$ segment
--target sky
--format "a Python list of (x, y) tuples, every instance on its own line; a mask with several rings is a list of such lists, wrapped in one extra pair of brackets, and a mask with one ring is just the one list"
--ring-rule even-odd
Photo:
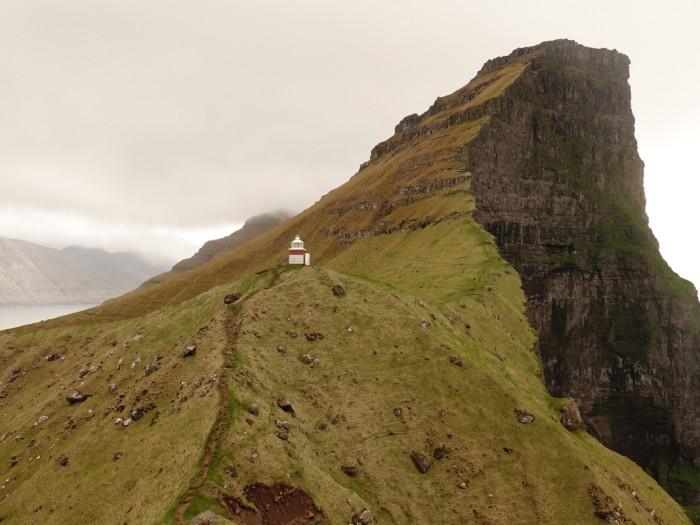
[(0, 0), (0, 235), (60, 248), (69, 244), (136, 251), (169, 263), (190, 256), (204, 241), (232, 233), (254, 214), (280, 209), (298, 213), (350, 178), (368, 157), (372, 146), (392, 135), (395, 124), (405, 115), (424, 112), (438, 96), (446, 95), (466, 84), (488, 59), (548, 40), (567, 37), (587, 46), (617, 49), (630, 57), (632, 98), (640, 155), (644, 161), (648, 216), (664, 256), (676, 272), (700, 285), (700, 246), (692, 232), (700, 223), (700, 161), (696, 153), (700, 144), (699, 68), (700, 10), (695, 1), (654, 2), (549, 0), (482, 2), (451, 0), (206, 0)]

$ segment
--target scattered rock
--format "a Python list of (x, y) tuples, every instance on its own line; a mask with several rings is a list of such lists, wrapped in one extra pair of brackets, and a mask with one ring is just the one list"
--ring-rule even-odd
[(123, 417), (119, 417), (115, 419), (115, 424), (120, 425), (118, 424), (123, 424), (124, 420), (124, 418)]
[(301, 356), (300, 359), (304, 364), (310, 364), (313, 362), (313, 358), (312, 356), (308, 354), (305, 354)]
[(325, 336), (322, 333), (313, 331), (305, 333), (306, 338), (307, 340), (312, 342), (318, 340), (323, 340)]
[(350, 477), (355, 477), (359, 474), (357, 467), (353, 465), (351, 466), (341, 466), (341, 471)]
[(122, 422), (123, 426), (130, 426), (133, 422), (134, 421), (130, 418), (127, 419)]
[(513, 449), (509, 447), (503, 447), (504, 452), (509, 453), (507, 454), (513, 453)]
[(72, 405), (84, 402), (90, 396), (87, 394), (83, 394), (77, 390), (73, 390), (67, 395), (65, 399)]
[(335, 296), (342, 296), (345, 294), (345, 290), (343, 286), (339, 284), (335, 284), (332, 288), (332, 291)]
[(293, 339), (298, 337), (298, 335), (296, 332), (292, 331), (286, 331), (285, 333), (291, 338)]
[(535, 416), (524, 411), (519, 409), (515, 409), (514, 411), (516, 415), (516, 417), (519, 423), (526, 424), (533, 422), (535, 420)]
[(187, 357), (194, 356), (196, 353), (196, 349), (197, 349), (196, 345), (192, 344), (186, 346), (181, 355), (181, 357), (185, 358)]
[(45, 415), (41, 415), (38, 419), (34, 424), (34, 426), (36, 426), (40, 425), (49, 419), (49, 417)]
[(242, 294), (240, 293), (236, 293), (232, 294), (229, 294), (224, 297), (224, 304), (231, 304), (239, 300)]
[(425, 455), (419, 452), (413, 451), (410, 456), (414, 464), (418, 470), (421, 474), (425, 474), (430, 467), (430, 462), (429, 458)]
[(453, 356), (450, 356), (449, 360), (450, 362), (451, 363), (459, 367), (463, 367), (464, 365), (462, 361), (462, 360), (457, 357)]
[(89, 373), (95, 373), (99, 371), (101, 369), (101, 365), (97, 364), (93, 365), (89, 368)]
[(63, 454), (60, 454), (56, 460), (61, 466), (67, 466), (69, 460), (68, 457)]
[(436, 447), (434, 450), (433, 455), (434, 459), (439, 460), (444, 458), (445, 456), (445, 451), (446, 453), (445, 447)]
[(133, 421), (137, 421), (143, 418), (146, 412), (141, 408), (137, 408), (131, 412), (131, 418)]
[(279, 346), (277, 349), (278, 352), (282, 354), (286, 354), (287, 351), (285, 347), (283, 346)]
[(237, 471), (235, 467), (231, 465), (228, 465), (224, 470), (224, 472), (228, 475), (233, 478), (236, 478), (238, 475)]
[(109, 387), (109, 391), (114, 395), (118, 394), (117, 393), (117, 387), (116, 383), (111, 383)]
[(158, 369), (156, 364), (154, 363), (147, 363), (144, 368), (144, 377), (146, 377), (150, 375)]
[(142, 333), (138, 332), (133, 336), (132, 340), (135, 341), (141, 341), (144, 337), (144, 335)]
[(396, 417), (400, 417), (402, 414), (402, 408), (398, 407), (393, 409), (393, 413)]
[(431, 327), (430, 323), (426, 321), (424, 321), (420, 323), (420, 326), (425, 329), (430, 329)]
[(118, 460), (122, 457), (122, 453), (118, 451), (113, 456), (113, 461), (117, 461)]
[(348, 327), (347, 330), (348, 333), (353, 333), (353, 331), (354, 331), (352, 327)]
[(417, 303), (419, 307), (423, 308), (425, 305), (424, 301), (423, 300), (419, 300)]
[(83, 378), (84, 376), (88, 374), (89, 370), (87, 366), (83, 366), (79, 371), (79, 378)]
[(357, 513), (352, 516), (352, 525), (369, 525), (375, 523), (375, 520), (373, 515), (369, 509), (364, 509), (358, 513)]
[(65, 355), (66, 351), (67, 350), (62, 350), (62, 351), (48, 355), (45, 358), (47, 362), (49, 362), (54, 361), (59, 359)]
[(464, 481), (463, 481), (457, 485), (458, 487), (459, 488), (464, 490), (465, 489), (466, 489), (468, 485), (468, 481), (466, 480)]
[(275, 435), (280, 439), (285, 441), (289, 439), (289, 435), (288, 432), (276, 431), (275, 430)]
[(284, 411), (288, 413), (292, 414), (292, 417), (296, 417), (295, 409), (294, 408), (290, 401), (289, 401), (285, 398), (280, 398), (276, 400), (276, 402), (277, 406)]
[(11, 456), (8, 462), (10, 467), (15, 467), (19, 462), (19, 458), (18, 460), (17, 456)]
[(570, 404), (560, 409), (560, 414), (559, 421), (567, 430), (572, 431), (578, 430), (584, 428), (585, 424), (575, 401), (572, 400)]
[(250, 405), (247, 409), (247, 411), (251, 414), (255, 416), (258, 416), (259, 414), (259, 407), (256, 405)]
[(327, 425), (324, 421), (323, 423), (320, 423), (318, 427), (319, 429), (319, 430), (323, 431), (327, 429)]
[(286, 421), (276, 420), (275, 423), (278, 428), (283, 429), (286, 431), (289, 431), (290, 429), (290, 424)]

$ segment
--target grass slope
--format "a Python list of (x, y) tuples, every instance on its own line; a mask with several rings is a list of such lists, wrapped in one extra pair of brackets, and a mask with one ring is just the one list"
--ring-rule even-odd
[[(557, 421), (559, 408), (567, 402), (547, 396), (533, 349), (535, 337), (524, 316), (524, 299), (517, 274), (500, 258), (491, 238), (471, 220), (470, 174), (460, 170), (462, 148), (488, 121), (488, 116), (469, 113), (498, 96), (524, 70), (528, 59), (488, 71), (454, 94), (439, 100), (414, 129), (398, 131), (357, 175), (304, 212), (257, 239), (198, 268), (111, 301), (85, 314), (0, 333), (1, 428), (0, 437), (0, 518), (12, 523), (172, 523), (193, 485), (194, 497), (184, 511), (186, 519), (207, 508), (224, 514), (224, 494), (245, 501), (244, 490), (251, 483), (283, 482), (306, 489), (330, 524), (347, 524), (356, 511), (369, 507), (379, 523), (599, 523), (618, 508), (633, 523), (686, 523), (681, 508), (633, 463), (609, 451), (583, 432), (569, 433)], [(315, 266), (306, 269), (280, 266), (297, 231), (310, 247)], [(432, 458), (438, 448), (444, 454), (422, 475), (409, 457), (416, 451)], [(92, 395), (84, 403), (70, 406), (64, 398), (73, 387)], [(128, 426), (114, 422), (141, 407), (146, 416)], [(285, 396), (296, 408), (297, 418), (281, 411), (275, 401)], [(516, 408), (536, 416), (531, 424), (517, 422)], [(289, 423), (288, 440), (279, 439), (277, 420)], [(195, 357), (179, 357), (189, 342), (198, 345)], [(335, 282), (345, 286), (347, 294), (337, 298), (330, 291)], [(227, 307), (222, 297), (237, 291), (243, 297)], [(221, 387), (227, 395), (229, 412), (222, 415)], [(81, 369), (99, 364), (100, 370), (81, 375)], [(347, 476), (340, 467), (355, 467), (357, 476)], [(257, 417), (247, 411), (252, 403), (260, 407)], [(45, 357), (65, 351), (63, 356), (49, 362)], [(158, 369), (146, 376), (147, 363)]]

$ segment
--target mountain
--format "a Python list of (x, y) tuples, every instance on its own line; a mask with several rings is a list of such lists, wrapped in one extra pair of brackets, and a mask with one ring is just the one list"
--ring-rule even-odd
[(158, 266), (148, 263), (137, 255), (129, 253), (109, 253), (100, 249), (87, 249), (73, 246), (59, 250), (23, 241), (0, 237), (0, 305), (88, 304), (101, 302), (112, 297), (118, 296), (134, 288), (146, 279), (163, 269)]
[[(547, 333), (538, 341), (535, 330), (538, 299), (528, 290), (530, 277), (499, 237), (499, 214), (505, 214), (516, 228), (540, 207), (565, 220), (569, 185), (579, 174), (562, 161), (559, 149), (570, 147), (567, 131), (579, 127), (589, 147), (578, 160), (597, 162), (597, 204), (618, 197), (646, 225), (637, 200), (625, 203), (638, 175), (627, 166), (608, 172), (607, 155), (624, 152), (631, 158), (625, 103), (627, 58), (617, 52), (589, 49), (566, 40), (525, 48), (488, 63), (466, 87), (438, 100), (424, 113), (403, 118), (392, 137), (375, 147), (358, 173), (307, 210), (254, 239), (205, 263), (70, 317), (0, 333), (0, 376), (4, 434), (0, 438), (0, 466), (5, 483), (0, 490), (0, 518), (13, 523), (183, 523), (208, 510), (241, 524), (509, 523), (689, 523), (683, 510), (637, 463), (607, 448), (582, 428), (587, 424), (604, 440), (606, 435), (585, 396), (573, 402), (566, 390), (553, 397), (544, 385), (552, 386), (546, 355)], [(298, 232), (312, 254), (313, 267), (279, 265)], [(629, 221), (612, 206), (592, 208), (608, 231), (629, 231)], [(685, 300), (685, 284), (659, 264), (649, 268), (677, 287), (678, 301)], [(523, 181), (542, 181), (531, 204), (517, 170), (522, 158), (532, 169), (519, 171)], [(538, 237), (525, 237), (520, 251), (542, 252)], [(605, 349), (587, 349), (593, 368)], [(684, 367), (671, 356), (656, 369)], [(559, 254), (547, 264), (575, 264)], [(615, 256), (616, 236), (602, 261)], [(623, 406), (630, 396), (604, 397)], [(624, 290), (628, 276), (620, 276), (614, 285)], [(553, 222), (551, 236), (562, 227)]]
[(209, 241), (204, 244), (196, 254), (189, 258), (181, 261), (174, 265), (172, 270), (176, 272), (186, 271), (201, 265), (209, 261), (214, 257), (238, 247), (268, 231), (291, 217), (289, 213), (278, 211), (279, 212), (268, 213), (257, 215), (245, 221), (243, 227), (235, 232), (223, 238)]

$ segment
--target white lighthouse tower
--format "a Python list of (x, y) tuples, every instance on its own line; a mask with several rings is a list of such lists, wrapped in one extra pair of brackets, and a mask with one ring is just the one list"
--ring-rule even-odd
[(310, 265), (310, 253), (305, 250), (303, 242), (298, 234), (295, 238), (291, 243), (291, 245), (288, 251), (289, 256), (288, 263), (291, 264), (295, 264)]

